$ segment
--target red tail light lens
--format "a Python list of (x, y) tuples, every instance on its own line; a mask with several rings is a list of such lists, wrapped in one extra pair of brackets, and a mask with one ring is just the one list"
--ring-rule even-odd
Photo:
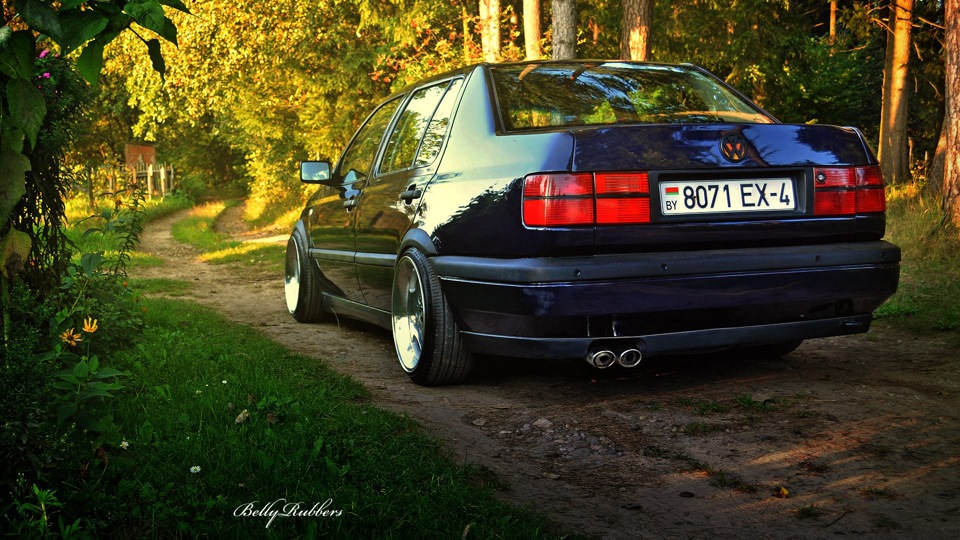
[(534, 227), (556, 227), (569, 226), (650, 223), (649, 177), (647, 172), (616, 173), (532, 174), (524, 179), (523, 198), (523, 224)]
[(634, 198), (610, 198), (597, 200), (597, 213), (596, 220), (597, 224), (625, 224), (650, 223), (650, 198), (644, 198), (636, 197)]
[(553, 199), (540, 199), (524, 200), (523, 215), (524, 223), (529, 226), (541, 226), (539, 227), (582, 225), (591, 225), (595, 222), (594, 215), (594, 202), (592, 198), (566, 199), (557, 198)]
[(645, 172), (639, 173), (596, 173), (596, 190), (597, 194), (649, 194), (649, 175)]
[(593, 178), (591, 174), (541, 174), (526, 177), (524, 181), (524, 197), (556, 197), (593, 195), (594, 191), (593, 184)]
[(882, 176), (879, 166), (828, 168), (814, 170), (815, 185), (814, 204), (814, 215), (819, 216), (851, 216), (860, 213), (881, 213), (885, 211), (885, 194)]

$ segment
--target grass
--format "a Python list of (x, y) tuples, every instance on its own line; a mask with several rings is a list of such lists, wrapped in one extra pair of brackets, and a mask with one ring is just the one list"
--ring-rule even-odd
[(249, 242), (239, 242), (231, 240), (227, 234), (216, 232), (215, 227), (216, 221), (225, 209), (239, 203), (235, 201), (206, 203), (196, 207), (189, 212), (187, 217), (174, 224), (172, 231), (173, 237), (180, 242), (190, 244), (204, 252), (199, 259), (212, 264), (237, 263), (262, 269), (279, 274), (283, 272), (283, 267), (286, 244), (268, 244)]
[(186, 281), (166, 278), (151, 278), (147, 279), (131, 279), (130, 284), (134, 289), (144, 293), (151, 294), (161, 293), (170, 296), (181, 296), (186, 294), (190, 288), (190, 283)]
[(956, 263), (960, 242), (956, 229), (943, 222), (940, 199), (921, 194), (912, 184), (901, 188), (892, 187), (888, 193), (887, 239), (901, 247), (902, 252), (901, 273), (899, 291), (875, 312), (881, 323), (902, 326), (915, 332), (950, 331), (960, 328), (960, 267)]
[[(290, 353), (258, 333), (191, 303), (153, 298), (149, 304), (146, 335), (136, 347), (112, 363), (128, 373), (124, 392), (117, 398), (115, 418), (129, 447), (108, 447), (109, 464), (99, 486), (80, 484), (74, 498), (87, 501), (102, 536), (126, 536), (299, 537), (373, 538), (460, 537), (469, 525), (471, 538), (528, 538), (550, 536), (546, 520), (531, 510), (509, 506), (496, 500), (486, 485), (494, 484), (487, 470), (455, 465), (445, 456), (437, 442), (424, 436), (411, 419), (371, 406), (368, 394), (358, 382), (327, 369), (321, 361)], [(239, 508), (256, 500), (255, 510), (280, 499), (303, 503), (302, 511), (331, 499), (326, 509), (343, 513), (326, 517), (278, 517), (265, 529), (269, 517), (234, 517)]]
[(824, 514), (824, 511), (816, 505), (811, 504), (806, 506), (797, 507), (793, 510), (795, 514), (798, 519), (808, 519), (815, 518), (819, 517)]
[[(106, 231), (101, 234), (97, 231), (104, 226), (106, 216), (116, 216), (116, 206), (112, 199), (98, 199), (95, 211), (91, 214), (87, 198), (80, 196), (66, 202), (66, 216), (68, 225), (63, 231), (74, 247), (75, 257), (79, 259), (80, 254), (104, 251), (105, 260), (115, 260), (120, 240), (118, 233)], [(193, 205), (192, 201), (185, 196), (172, 195), (162, 199), (158, 198), (143, 202), (142, 209), (145, 223), (165, 216)], [(132, 252), (127, 264), (128, 268), (139, 268), (160, 266), (163, 262), (160, 258), (140, 252)], [(124, 198), (125, 203), (130, 202)]]
[(722, 403), (715, 401), (697, 401), (687, 398), (681, 398), (677, 400), (680, 405), (691, 408), (697, 415), (705, 415), (713, 413), (723, 413), (727, 411), (728, 407)]

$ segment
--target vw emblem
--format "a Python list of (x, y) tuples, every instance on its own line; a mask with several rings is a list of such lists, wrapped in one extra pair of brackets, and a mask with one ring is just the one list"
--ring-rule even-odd
[(731, 162), (736, 163), (742, 161), (746, 156), (747, 147), (744, 139), (738, 135), (734, 134), (728, 134), (723, 137), (720, 142), (720, 151), (724, 158)]

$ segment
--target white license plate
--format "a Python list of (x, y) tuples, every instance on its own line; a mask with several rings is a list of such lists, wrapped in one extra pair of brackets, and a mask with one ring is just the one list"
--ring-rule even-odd
[(661, 209), (664, 216), (703, 214), (731, 212), (744, 213), (794, 210), (796, 205), (793, 181), (789, 178), (776, 178), (772, 179), (695, 181), (684, 182), (670, 181), (660, 183)]

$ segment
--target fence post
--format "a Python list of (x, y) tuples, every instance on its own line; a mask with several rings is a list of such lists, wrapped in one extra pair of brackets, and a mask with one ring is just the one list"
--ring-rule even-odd
[(170, 190), (171, 192), (175, 190), (175, 173), (173, 165), (169, 165), (170, 171)]
[(149, 164), (146, 168), (147, 174), (147, 200), (152, 200), (152, 197), (154, 189), (153, 180), (153, 165)]
[(167, 185), (166, 170), (164, 165), (159, 165), (160, 179), (160, 190), (161, 198), (165, 198), (167, 190)]

